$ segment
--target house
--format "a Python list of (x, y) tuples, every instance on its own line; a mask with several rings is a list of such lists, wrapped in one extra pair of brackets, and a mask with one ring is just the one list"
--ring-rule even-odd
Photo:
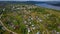
[(28, 21), (24, 21), (25, 25), (27, 22)]
[(30, 17), (29, 19), (28, 17), (28, 21), (31, 21)]
[(32, 20), (33, 20), (32, 16), (31, 19)]
[(35, 29), (35, 26), (33, 25), (31, 25), (33, 30)]
[(29, 22), (30, 24), (32, 23), (30, 22)]
[(41, 18), (38, 16), (34, 17), (36, 18), (37, 22), (42, 22), (43, 21), (42, 18)]
[(41, 22), (44, 21), (40, 19), (39, 21)]
[(33, 31), (35, 28), (36, 27), (32, 27)]
[(60, 34), (60, 32), (56, 32), (56, 34)]
[(44, 17), (46, 18), (50, 18), (48, 17), (52, 14), (45, 14)]
[(12, 9), (16, 8), (14, 7), (13, 5)]
[(36, 34), (40, 34), (39, 30)]
[(17, 8), (15, 9), (19, 9), (21, 8)]
[(28, 21), (30, 21), (34, 19), (30, 16), (29, 15)]
[(34, 25), (30, 25), (33, 27), (34, 27)]
[(28, 27), (28, 25), (25, 26)]
[(40, 18), (38, 18), (36, 19), (40, 22), (44, 21)]
[(15, 25), (14, 24), (10, 22), (10, 23), (7, 24), (14, 29), (15, 29)]
[(3, 26), (2, 29), (3, 30), (5, 31), (6, 30)]
[(30, 28), (28, 28), (28, 34), (30, 32)]
[(3, 8), (3, 11), (5, 11), (5, 8)]

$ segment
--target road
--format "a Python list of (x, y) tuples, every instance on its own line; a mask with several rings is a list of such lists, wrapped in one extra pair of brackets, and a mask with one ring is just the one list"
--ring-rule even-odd
[[(0, 19), (0, 24), (9, 32), (12, 32), (13, 34), (17, 34), (17, 33), (10, 30), (3, 24), (1, 20)], [(1, 13), (0, 17), (1, 19), (2, 14)]]

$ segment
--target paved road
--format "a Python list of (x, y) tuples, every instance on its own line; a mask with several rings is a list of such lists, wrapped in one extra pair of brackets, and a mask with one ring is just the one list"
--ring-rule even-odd
[[(10, 30), (6, 27), (5, 26), (0, 19), (0, 25), (1, 23), (2, 25), (8, 32), (12, 32), (13, 34), (17, 34), (17, 33)], [(0, 17), (1, 19), (2, 14), (1, 13)]]

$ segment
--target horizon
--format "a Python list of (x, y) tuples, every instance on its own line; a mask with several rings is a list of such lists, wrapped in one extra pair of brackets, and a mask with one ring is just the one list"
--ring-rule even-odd
[(0, 0), (1, 1), (60, 1), (60, 0)]

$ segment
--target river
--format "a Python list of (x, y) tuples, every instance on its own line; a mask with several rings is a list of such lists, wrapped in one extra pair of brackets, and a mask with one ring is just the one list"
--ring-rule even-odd
[(45, 3), (41, 3), (43, 4), (35, 4), (35, 5), (47, 8), (55, 9), (56, 10), (60, 10), (60, 6), (56, 6), (47, 4)]

